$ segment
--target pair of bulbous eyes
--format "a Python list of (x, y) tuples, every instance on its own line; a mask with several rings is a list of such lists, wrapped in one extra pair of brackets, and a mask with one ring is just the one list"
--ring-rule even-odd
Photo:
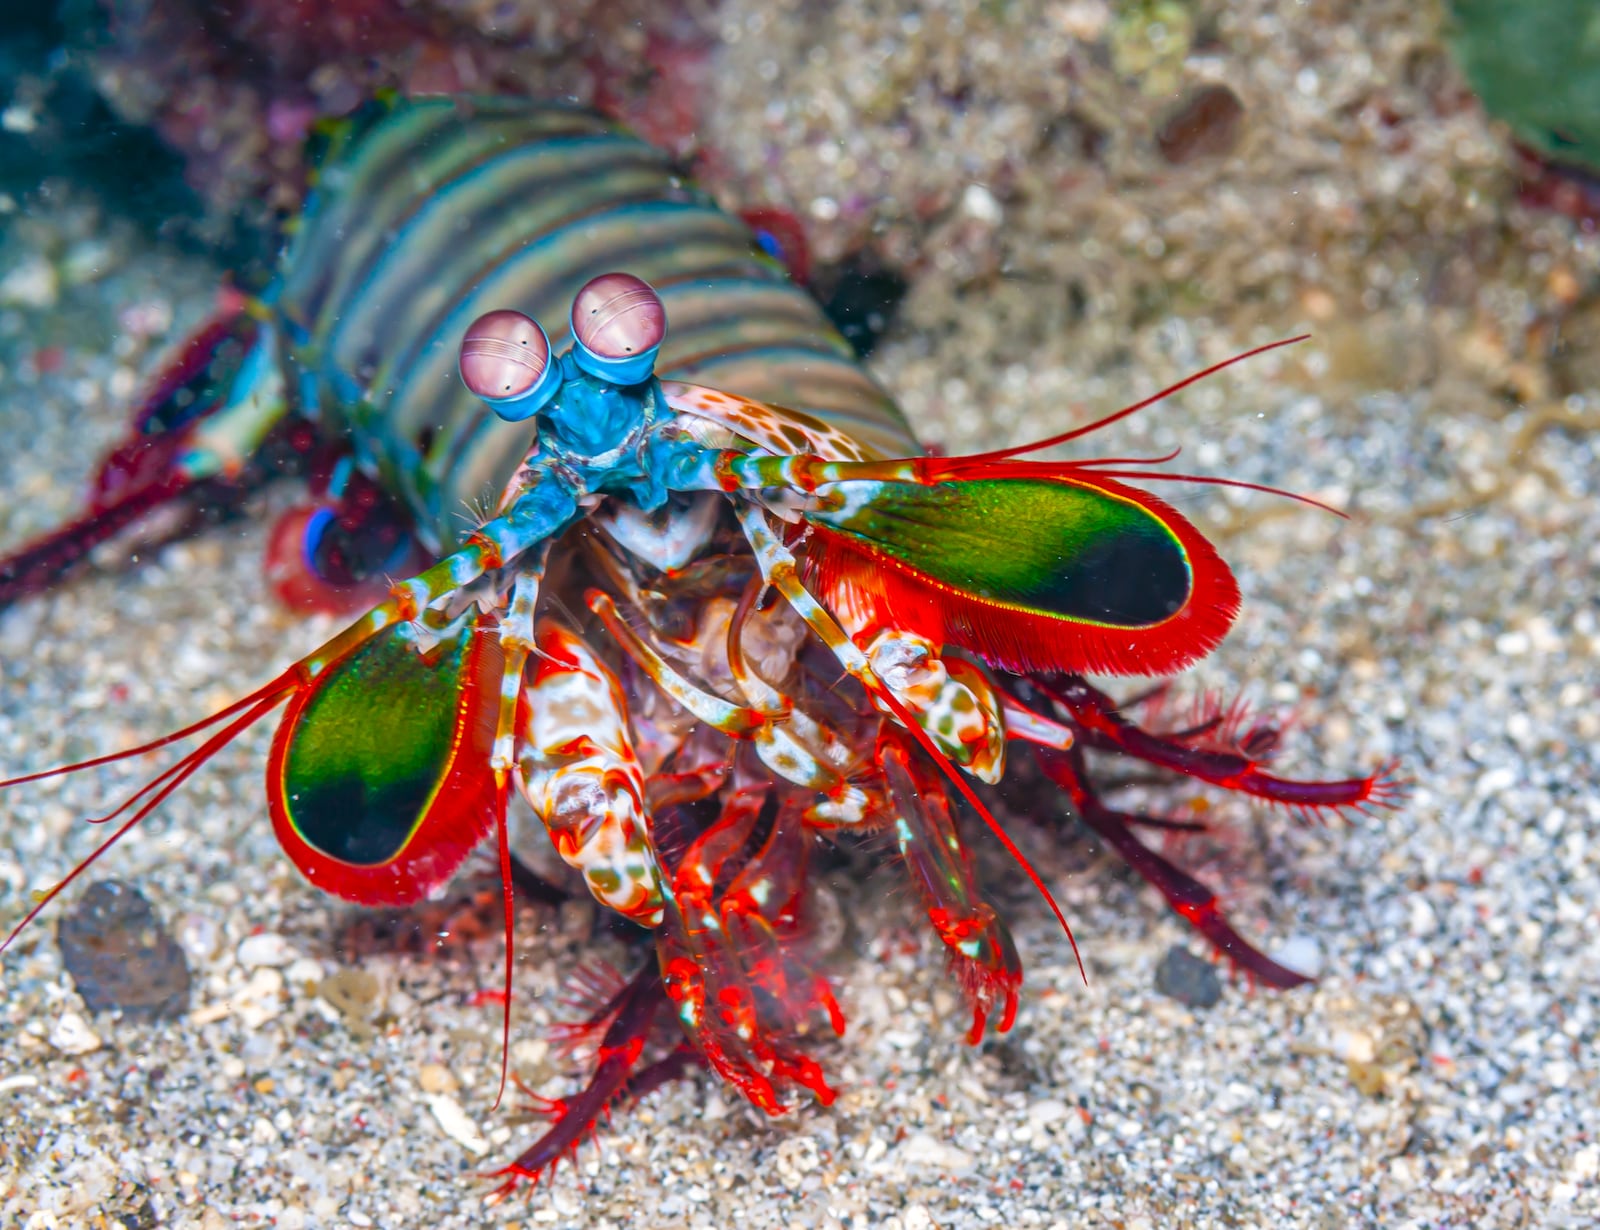
[[(571, 317), (575, 361), (581, 369), (617, 385), (637, 384), (650, 376), (666, 330), (666, 314), (658, 294), (640, 278), (621, 272), (601, 275), (586, 283), (574, 299)], [(535, 319), (514, 310), (502, 309), (479, 316), (468, 328), (460, 348), (459, 365), (461, 377), (471, 392), (488, 402), (499, 416), (513, 422), (530, 418), (547, 404), (561, 384), (560, 365), (553, 361), (548, 337)]]

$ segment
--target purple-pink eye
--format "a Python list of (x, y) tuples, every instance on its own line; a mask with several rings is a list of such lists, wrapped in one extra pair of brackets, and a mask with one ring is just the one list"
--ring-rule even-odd
[(615, 384), (632, 384), (648, 379), (666, 332), (666, 311), (659, 296), (645, 281), (629, 273), (613, 272), (592, 279), (578, 292), (573, 305), (571, 320), (577, 364), (585, 370)]
[(471, 392), (487, 401), (498, 415), (511, 421), (521, 421), (537, 413), (554, 393), (560, 382), (559, 366), (552, 364), (548, 338), (538, 322), (519, 312), (503, 308), (481, 315), (468, 327), (460, 347), (459, 362), (461, 378)]

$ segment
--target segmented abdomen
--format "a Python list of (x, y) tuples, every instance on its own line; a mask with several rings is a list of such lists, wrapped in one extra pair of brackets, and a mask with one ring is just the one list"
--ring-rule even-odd
[(334, 138), (273, 294), (289, 330), (298, 395), (315, 413), (350, 427), (358, 451), (413, 508), (423, 532), (448, 547), (472, 526), (469, 511), (496, 497), (530, 442), (530, 426), (496, 420), (461, 384), (455, 373), (457, 347), (468, 324), (483, 311), (512, 306), (540, 320), (558, 350), (569, 340), (568, 308), (581, 284), (597, 274), (620, 268), (649, 280), (664, 300), (670, 328), (656, 372), (809, 411), (885, 455), (904, 455), (916, 445), (897, 407), (864, 370), (812, 298), (756, 247), (750, 230), (676, 175), (667, 156), (592, 114), (558, 105), (502, 100), (459, 101), (440, 98), (399, 103), (371, 124), (351, 123)]

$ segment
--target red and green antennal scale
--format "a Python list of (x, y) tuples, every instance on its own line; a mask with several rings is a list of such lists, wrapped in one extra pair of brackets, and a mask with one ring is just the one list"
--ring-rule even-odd
[(473, 607), (448, 627), (433, 630), (435, 644), (419, 645), (413, 625), (393, 624), (331, 661), (312, 685), (294, 695), (275, 735), (267, 769), (269, 806), (275, 833), (284, 852), (312, 884), (341, 898), (366, 905), (412, 904), (446, 882), (492, 830), (496, 835), (505, 908), (505, 977), (501, 1093), (506, 1081), (514, 958), (512, 871), (505, 817), (508, 782), (491, 764), (505, 667), (496, 617)]
[(446, 881), (493, 828), (502, 797), (491, 764), (503, 660), (492, 616), (473, 613), (442, 634), (439, 643), (421, 653), (407, 626), (392, 626), (331, 664), (317, 682), (294, 696), (279, 725), (268, 764), (267, 787), (273, 825), (281, 847), (311, 883), (346, 900), (368, 905), (413, 903)]
[(872, 633), (887, 625), (967, 650), (1006, 671), (1159, 675), (1175, 673), (1210, 653), (1224, 638), (1239, 610), (1239, 591), (1232, 573), (1205, 537), (1166, 502), (1119, 479), (1191, 482), (1265, 491), (1344, 515), (1308, 497), (1240, 480), (1138, 469), (1162, 463), (1177, 455), (1047, 462), (1017, 460), (1022, 455), (1078, 438), (1119, 421), (1204, 378), (1244, 360), (1303, 339), (1299, 337), (1269, 343), (1218, 363), (1096, 421), (1033, 443), (965, 457), (853, 462), (803, 458), (734, 458), (720, 474), (728, 487), (792, 486), (818, 495), (806, 519), (805, 581)]
[[(0, 782), (1, 788), (130, 759), (217, 727), (199, 746), (156, 775), (96, 822), (105, 824), (131, 812), (103, 843), (38, 900), (0, 945), (2, 952), (45, 907), (225, 746), (288, 699), (289, 704), (274, 738), (267, 773), (269, 809), (280, 847), (312, 884), (343, 899), (367, 905), (414, 903), (448, 880), (491, 830), (497, 831), (506, 914), (508, 993), (513, 963), (511, 863), (504, 822), (507, 782), (491, 766), (504, 664), (495, 617), (473, 608), (449, 625), (430, 629), (433, 642), (423, 647), (407, 618), (417, 604), (392, 598), (319, 649), (247, 696), (190, 726), (132, 749)], [(426, 576), (448, 578), (452, 564), (447, 561)], [(504, 1028), (509, 1038), (510, 997), (507, 993)]]
[(932, 484), (881, 483), (837, 511), (824, 508), (807, 515), (813, 529), (808, 578), (835, 604), (881, 617), (940, 643), (957, 645), (1004, 669), (1147, 675), (1173, 673), (1210, 652), (1224, 637), (1239, 609), (1238, 586), (1226, 565), (1194, 526), (1158, 498), (1108, 478), (1016, 475), (1028, 464), (1012, 462), (982, 468), (991, 475)]

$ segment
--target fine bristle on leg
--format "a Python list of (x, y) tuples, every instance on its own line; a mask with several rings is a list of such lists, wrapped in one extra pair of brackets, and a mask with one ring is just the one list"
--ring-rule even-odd
[(1210, 888), (1140, 842), (1131, 829), (1140, 817), (1106, 807), (1088, 783), (1081, 749), (1063, 751), (1039, 747), (1035, 754), (1046, 775), (1067, 793), (1079, 818), (1099, 835), (1187, 921), (1227, 959), (1250, 976), (1274, 988), (1289, 989), (1310, 981), (1310, 977), (1272, 960), (1242, 937), (1220, 910), (1217, 896)]
[(29, 595), (47, 591), (88, 556), (93, 549), (124, 532), (153, 511), (178, 499), (193, 485), (185, 478), (178, 476), (151, 483), (104, 510), (90, 512), (0, 559), (0, 610)]
[(696, 1056), (673, 1054), (641, 1069), (638, 1062), (657, 1027), (666, 998), (658, 965), (651, 961), (634, 976), (620, 994), (611, 1021), (598, 1045), (596, 1065), (583, 1089), (568, 1099), (536, 1099), (534, 1110), (552, 1121), (549, 1130), (512, 1162), (487, 1176), (505, 1180), (487, 1198), (487, 1203), (496, 1204), (511, 1196), (523, 1182), (533, 1185), (547, 1175), (591, 1133), (600, 1117), (620, 1098), (641, 1095), (690, 1071)]

